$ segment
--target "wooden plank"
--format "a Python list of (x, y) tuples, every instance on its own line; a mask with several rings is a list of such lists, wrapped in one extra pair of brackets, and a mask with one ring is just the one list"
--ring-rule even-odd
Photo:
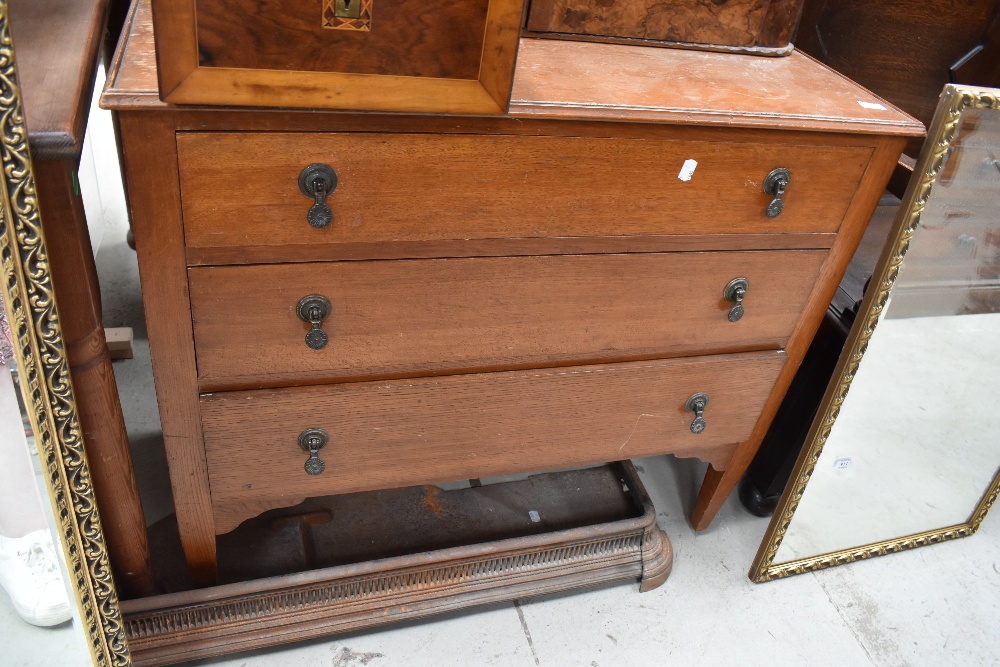
[[(369, 378), (408, 377), (519, 368), (533, 368), (783, 347), (802, 311), (827, 253), (823, 251), (785, 251), (777, 252), (562, 256), (304, 264), (190, 269), (189, 274), (196, 349), (201, 391), (309, 384)], [(309, 294), (323, 294), (333, 306), (322, 325), (330, 341), (320, 350), (309, 348), (304, 338), (310, 327), (295, 314), (298, 301)], [(733, 303), (722, 298), (725, 286), (736, 277), (749, 279), (744, 316), (735, 323), (727, 319)]]
[[(747, 438), (785, 360), (783, 351), (609, 365), (454, 376), (204, 395), (202, 401), (206, 449), (212, 482), (216, 528), (221, 534), (269, 506), (292, 506), (304, 497), (498, 475), (665, 453), (706, 458), (722, 468), (733, 453), (732, 444)], [(323, 473), (311, 476), (302, 469), (308, 456), (296, 442), (306, 428), (323, 428), (331, 439), (319, 455), (329, 463)], [(690, 430), (694, 415), (684, 405), (695, 392), (706, 392), (710, 398), (704, 414), (708, 426), (698, 435)]]
[(22, 0), (10, 3), (10, 29), (17, 48), (18, 81), (22, 94), (32, 156), (35, 160), (78, 160), (83, 143), (104, 23), (108, 8), (108, 0)]
[(147, 39), (150, 47), (154, 46), (154, 27), (157, 42), (170, 43), (173, 51), (170, 55), (161, 58), (154, 52), (149, 54), (150, 62), (155, 66), (153, 88), (165, 98), (180, 87), (184, 82), (198, 67), (197, 33), (195, 19), (195, 0), (135, 0), (133, 12), (141, 12), (148, 23)]
[(174, 134), (173, 116), (169, 114), (148, 115), (123, 113), (119, 115), (129, 192), (142, 194), (131, 197), (130, 206), (135, 234), (145, 313), (150, 325), (148, 332), (161, 423), (179, 529), (193, 577), (201, 586), (215, 583), (215, 532), (210, 508), (211, 496), (201, 433), (193, 339), (184, 252)]
[[(800, 145), (520, 136), (333, 133), (184, 133), (177, 136), (186, 241), (189, 248), (259, 245), (317, 248), (330, 244), (494, 238), (649, 234), (830, 233), (837, 230), (870, 156), (870, 149)], [(297, 179), (304, 168), (313, 163), (327, 163), (338, 175), (338, 186), (325, 200), (333, 212), (333, 224), (320, 230), (309, 226), (306, 215), (314, 201), (300, 192)], [(787, 167), (792, 175), (781, 216), (768, 219), (765, 212), (772, 197), (763, 191), (764, 178), (776, 167)], [(679, 177), (689, 159), (697, 163), (687, 181)]]
[[(524, 0), (491, 0), (489, 7), (489, 15), (482, 48), (482, 56), (478, 78), (482, 86), (492, 97), (501, 111), (506, 113), (510, 99), (519, 43), (518, 37), (522, 24), (521, 17), (528, 3)], [(515, 22), (504, 19), (511, 16), (515, 16), (519, 19)]]
[(895, 107), (799, 52), (777, 58), (573, 41), (522, 39), (510, 108), (511, 115), (550, 118), (624, 120), (667, 123), (686, 123), (738, 126), (782, 126), (789, 129), (923, 136), (923, 126)]
[(117, 385), (104, 336), (99, 283), (82, 198), (74, 192), (75, 160), (34, 160), (35, 185), (46, 238), (46, 251), (51, 262), (52, 282), (59, 308), (62, 339), (69, 365), (83, 438), (109, 554), (121, 595), (140, 596), (154, 594), (155, 588), (147, 532)]

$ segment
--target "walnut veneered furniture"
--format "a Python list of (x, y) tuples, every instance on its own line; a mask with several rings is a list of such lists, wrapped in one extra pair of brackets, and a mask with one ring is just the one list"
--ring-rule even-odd
[(525, 0), (284, 0), (277, 2), (234, 0), (153, 0), (159, 83), (163, 99), (171, 103), (306, 107), (396, 111), (498, 114), (507, 110)]
[(177, 107), (159, 100), (148, 4), (138, 4), (103, 99), (119, 113), (154, 371), (180, 531), (189, 563), (202, 583), (214, 576), (215, 536), (270, 508), (292, 505), (306, 497), (587, 464), (662, 453), (698, 457), (712, 464), (691, 521), (705, 529), (750, 461), (816, 329), (907, 138), (924, 132), (919, 123), (804, 55), (770, 58), (594, 43), (522, 39), (509, 114), (496, 117), (369, 114)]
[(774, 56), (788, 55), (793, 49), (792, 40), (795, 35), (804, 0), (673, 0), (666, 2), (657, 0), (530, 0), (526, 23), (527, 34), (533, 37), (614, 41)]

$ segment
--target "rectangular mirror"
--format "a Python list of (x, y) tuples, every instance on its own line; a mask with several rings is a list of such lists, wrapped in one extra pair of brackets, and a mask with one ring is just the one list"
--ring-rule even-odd
[(976, 531), (1000, 491), (1000, 418), (995, 407), (1000, 385), (1000, 91), (948, 85), (943, 92), (929, 134), (886, 245), (807, 440), (750, 573), (754, 581), (764, 581), (968, 535)]

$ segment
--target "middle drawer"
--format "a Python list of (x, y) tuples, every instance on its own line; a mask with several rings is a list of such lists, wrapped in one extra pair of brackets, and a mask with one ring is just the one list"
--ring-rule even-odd
[[(476, 258), (191, 268), (189, 274), (199, 381), (202, 391), (309, 384), (340, 381), (540, 367), (783, 347), (807, 302), (828, 251), (822, 250), (770, 251)], [(317, 323), (329, 341), (318, 350), (308, 346), (306, 338), (313, 326), (299, 317), (299, 303), (309, 295), (324, 296), (331, 311)], [(744, 315), (735, 322), (728, 319), (735, 302), (723, 298), (728, 283), (742, 277), (749, 285), (743, 300)]]

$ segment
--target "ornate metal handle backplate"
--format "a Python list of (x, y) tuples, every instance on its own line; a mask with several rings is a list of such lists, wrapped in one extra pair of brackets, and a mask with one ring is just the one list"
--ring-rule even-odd
[(336, 190), (338, 183), (337, 173), (327, 164), (311, 164), (301, 171), (298, 181), (299, 189), (305, 196), (314, 198), (314, 203), (307, 213), (308, 223), (315, 228), (325, 228), (333, 222), (333, 214), (326, 202), (326, 197)]
[(691, 396), (686, 402), (685, 407), (687, 410), (695, 413), (695, 418), (692, 422), (690, 428), (691, 432), (695, 434), (700, 434), (705, 430), (707, 423), (703, 416), (703, 413), (709, 401), (709, 395), (703, 392), (699, 392)]
[(774, 218), (781, 214), (783, 210), (784, 203), (782, 198), (788, 185), (792, 176), (787, 168), (779, 167), (770, 172), (765, 179), (763, 187), (764, 192), (773, 197), (766, 210), (766, 214), (768, 218)]
[(723, 294), (724, 299), (735, 303), (728, 313), (728, 321), (735, 322), (741, 319), (745, 312), (742, 303), (749, 286), (748, 279), (741, 277), (730, 281), (725, 288)]
[(297, 314), (300, 319), (310, 324), (311, 328), (305, 336), (305, 342), (312, 349), (321, 349), (328, 343), (328, 335), (322, 328), (322, 321), (330, 314), (332, 307), (330, 302), (325, 296), (313, 294), (302, 298), (297, 305)]
[(298, 443), (301, 448), (309, 452), (309, 457), (304, 465), (305, 471), (310, 475), (320, 475), (325, 469), (325, 464), (319, 457), (319, 450), (323, 448), (327, 443), (329, 439), (327, 432), (319, 428), (310, 428), (303, 431), (298, 438)]

